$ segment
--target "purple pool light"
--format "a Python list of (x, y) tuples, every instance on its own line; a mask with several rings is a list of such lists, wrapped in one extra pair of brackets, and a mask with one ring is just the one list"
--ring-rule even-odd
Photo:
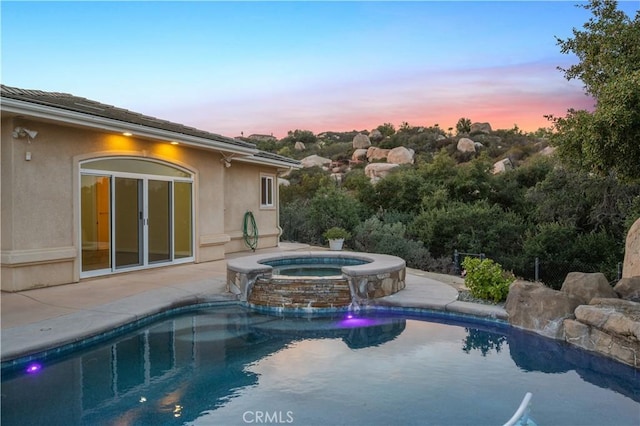
[(42, 365), (38, 363), (31, 363), (33, 364), (29, 364), (25, 371), (29, 374), (35, 374), (41, 371), (42, 367)]
[(339, 326), (341, 328), (349, 328), (368, 327), (384, 323), (385, 322), (378, 319), (370, 318), (361, 318), (356, 316), (352, 314), (348, 314), (345, 318), (340, 321)]

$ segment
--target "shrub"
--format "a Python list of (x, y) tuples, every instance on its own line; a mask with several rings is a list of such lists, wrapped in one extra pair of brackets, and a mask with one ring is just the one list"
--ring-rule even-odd
[(322, 233), (326, 230), (333, 227), (340, 227), (350, 231), (354, 229), (360, 222), (360, 213), (362, 209), (361, 203), (349, 195), (347, 191), (335, 188), (323, 188), (318, 191), (310, 201), (308, 213), (306, 217), (307, 227), (315, 230), (316, 242), (322, 242)]
[(376, 217), (372, 217), (367, 220), (356, 227), (353, 240), (354, 248), (359, 251), (394, 255), (403, 258), (409, 267), (426, 270), (430, 266), (437, 262), (431, 256), (428, 251), (421, 242), (405, 238), (406, 227), (401, 222), (393, 223), (385, 223), (381, 221)]
[(338, 240), (342, 239), (343, 240), (351, 238), (351, 234), (343, 228), (339, 227), (333, 227), (323, 232), (323, 237), (328, 240)]
[(509, 291), (509, 286), (515, 279), (512, 273), (503, 271), (502, 266), (489, 259), (483, 259), (467, 257), (462, 263), (466, 273), (465, 280), (465, 284), (469, 289), (474, 297), (497, 302), (505, 300)]

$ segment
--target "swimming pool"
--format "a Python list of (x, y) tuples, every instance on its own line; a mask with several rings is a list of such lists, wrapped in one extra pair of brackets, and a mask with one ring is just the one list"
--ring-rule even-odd
[(58, 360), (41, 361), (41, 370), (28, 375), (24, 370), (2, 372), (2, 425), (47, 424), (115, 424), (162, 425), (199, 424), (388, 425), (460, 424), (499, 425), (509, 419), (527, 391), (533, 392), (532, 417), (541, 425), (637, 425), (640, 402), (640, 382), (637, 370), (604, 358), (497, 323), (475, 323), (440, 319), (382, 313), (355, 316), (283, 317), (264, 315), (234, 305), (200, 309), (166, 318), (108, 342)]

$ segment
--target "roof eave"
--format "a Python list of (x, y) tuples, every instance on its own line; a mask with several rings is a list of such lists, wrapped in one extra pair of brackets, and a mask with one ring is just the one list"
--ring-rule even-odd
[(181, 133), (164, 130), (151, 127), (77, 112), (4, 97), (3, 96), (0, 108), (3, 111), (75, 125), (119, 133), (130, 132), (137, 136), (153, 139), (178, 142), (184, 145), (241, 155), (252, 155), (258, 153), (258, 149), (236, 146), (220, 141), (188, 135)]
[(263, 165), (269, 165), (284, 169), (301, 169), (303, 164), (299, 163), (295, 163), (284, 161), (274, 160), (276, 159), (263, 158), (251, 156), (252, 157), (246, 157), (234, 158), (233, 161)]

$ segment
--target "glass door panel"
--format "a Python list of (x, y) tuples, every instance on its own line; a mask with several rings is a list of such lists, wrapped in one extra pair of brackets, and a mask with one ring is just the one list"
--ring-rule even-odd
[(192, 182), (174, 182), (174, 258), (177, 259), (190, 257), (193, 255), (192, 230)]
[(83, 272), (107, 269), (111, 269), (111, 261), (110, 242), (111, 238), (110, 217), (110, 176), (81, 175), (81, 211), (82, 267)]
[(170, 219), (171, 215), (171, 182), (167, 181), (148, 180), (148, 262), (150, 263), (167, 261), (171, 261), (171, 223)]
[(115, 268), (119, 268), (142, 265), (142, 252), (141, 248), (142, 238), (142, 180), (140, 179), (115, 177), (115, 199), (114, 206), (115, 228), (114, 236), (115, 248)]

